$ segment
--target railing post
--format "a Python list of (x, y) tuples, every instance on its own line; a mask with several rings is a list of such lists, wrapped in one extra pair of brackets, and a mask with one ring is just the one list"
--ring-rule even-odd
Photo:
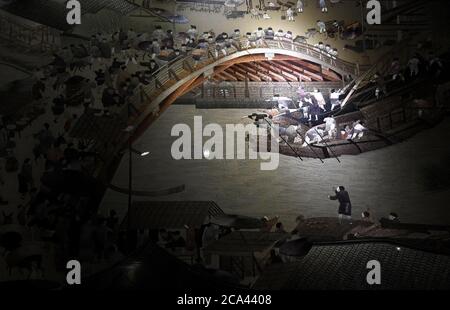
[(245, 88), (245, 98), (249, 98), (250, 97), (248, 85), (248, 76), (245, 76), (244, 84)]

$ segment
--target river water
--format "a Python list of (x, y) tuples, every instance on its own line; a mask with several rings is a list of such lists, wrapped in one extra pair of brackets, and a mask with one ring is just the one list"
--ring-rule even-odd
[[(242, 117), (256, 111), (231, 109), (198, 110), (193, 106), (173, 105), (136, 141), (134, 146), (141, 151), (151, 151), (149, 157), (133, 157), (133, 182), (135, 190), (156, 190), (186, 184), (185, 192), (153, 199), (158, 200), (214, 200), (225, 212), (259, 217), (278, 215), (287, 228), (293, 227), (296, 216), (301, 214), (307, 217), (336, 216), (337, 202), (328, 200), (327, 195), (332, 193), (333, 186), (344, 185), (349, 191), (353, 206), (354, 217), (359, 217), (361, 212), (369, 208), (376, 217), (386, 216), (390, 212), (397, 212), (403, 222), (450, 224), (450, 146), (450, 122), (448, 118), (433, 128), (424, 131), (400, 144), (356, 156), (343, 156), (340, 163), (334, 159), (328, 159), (323, 163), (316, 159), (306, 159), (302, 161), (296, 158), (281, 155), (278, 169), (271, 171), (261, 171), (259, 160), (173, 160), (170, 152), (171, 146), (176, 137), (171, 137), (170, 133), (174, 124), (185, 123), (193, 128), (193, 117), (200, 114), (203, 118), (203, 124), (216, 123), (223, 125), (243, 122)], [(127, 197), (108, 190), (100, 210), (105, 213), (112, 208), (123, 216), (126, 211)], [(127, 188), (128, 168), (128, 157), (124, 156), (112, 183)], [(135, 197), (134, 200), (149, 200), (149, 198)]]

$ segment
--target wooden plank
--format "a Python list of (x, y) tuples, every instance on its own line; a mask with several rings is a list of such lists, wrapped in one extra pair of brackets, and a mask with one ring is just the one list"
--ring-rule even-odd
[(304, 69), (296, 66), (286, 61), (278, 61), (281, 63), (292, 70), (292, 73), (298, 77), (300, 79), (304, 81), (306, 80), (307, 81), (312, 82), (312, 78), (304, 74)]
[(278, 73), (276, 73), (272, 71), (273, 69), (269, 64), (262, 62), (260, 62), (259, 65), (264, 68), (267, 69), (269, 74), (274, 80), (279, 81), (286, 82), (286, 80), (283, 76)]
[(225, 77), (227, 81), (238, 81), (238, 80), (234, 75), (227, 73), (229, 72), (223, 71), (222, 70), (221, 75)]
[(237, 64), (233, 66), (245, 71), (248, 76), (249, 76), (250, 80), (255, 81), (261, 81), (261, 79), (258, 75), (256, 70), (247, 64)]
[(341, 79), (341, 78), (338, 74), (331, 70), (332, 69), (322, 67), (322, 75), (328, 79), (328, 80), (333, 81), (340, 81)]
[(273, 80), (268, 73), (269, 73), (269, 71), (263, 68), (257, 64), (253, 63), (246, 63), (247, 65), (253, 68), (258, 76), (264, 81), (270, 82)]
[(234, 76), (240, 81), (244, 81), (245, 79), (245, 75), (242, 74), (230, 68), (229, 68), (224, 71)]
[(309, 62), (302, 60), (298, 60), (294, 61), (288, 61), (294, 64), (294, 65), (298, 65), (305, 69), (307, 69), (314, 72), (321, 73), (321, 66), (316, 64), (313, 64)]
[(299, 77), (292, 73), (294, 71), (288, 68), (282, 64), (275, 62), (271, 62), (273, 66), (274, 66), (279, 69), (282, 75), (286, 77), (289, 81), (293, 82), (297, 82), (299, 79)]

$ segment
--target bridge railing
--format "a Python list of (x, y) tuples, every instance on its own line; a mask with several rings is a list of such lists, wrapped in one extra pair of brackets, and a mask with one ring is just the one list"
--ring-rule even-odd
[(308, 92), (311, 92), (315, 89), (320, 89), (323, 93), (327, 93), (332, 89), (337, 89), (342, 86), (342, 82), (274, 82), (251, 82), (233, 81), (235, 82), (217, 83), (203, 86), (200, 99), (209, 100), (233, 100), (237, 99), (242, 100), (266, 100), (271, 99), (278, 94), (296, 99), (298, 97), (297, 90), (300, 85)]
[[(377, 74), (383, 77), (389, 74), (390, 67), (394, 58), (398, 58), (401, 63), (405, 65), (415, 51), (415, 45), (422, 40), (428, 38), (428, 31), (414, 36), (411, 35), (398, 42), (389, 49), (368, 68), (358, 77), (346, 85), (345, 89), (348, 93), (342, 103), (342, 107), (352, 100), (359, 90), (372, 81), (375, 74)], [(445, 50), (445, 46), (435, 46), (433, 51), (436, 55)]]
[(316, 47), (309, 44), (303, 43), (269, 40), (265, 40), (265, 42), (269, 48), (277, 49), (278, 48), (295, 51), (312, 57), (316, 59), (325, 64), (331, 68), (336, 68), (355, 76), (359, 75), (359, 70), (358, 66), (352, 63), (343, 60), (337, 57), (331, 55), (321, 50)]

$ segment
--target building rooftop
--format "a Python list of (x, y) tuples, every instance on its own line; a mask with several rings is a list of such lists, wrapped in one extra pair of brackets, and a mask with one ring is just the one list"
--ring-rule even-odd
[(180, 289), (191, 288), (200, 288), (204, 289), (234, 287), (239, 284), (231, 277), (223, 273), (219, 274), (199, 266), (190, 266), (176, 258), (160, 247), (152, 243), (149, 243), (114, 266), (85, 279), (82, 283), (83, 288), (100, 290), (105, 289), (151, 289), (176, 288)]
[[(276, 264), (266, 269), (263, 275), (256, 281), (254, 288), (261, 289), (284, 290), (282, 289), (298, 290), (309, 289), (313, 290), (338, 289), (450, 289), (450, 257), (407, 248), (388, 243), (369, 242), (365, 243), (350, 242), (313, 246), (307, 255), (297, 262)], [(369, 269), (365, 268), (370, 260), (378, 260), (381, 265), (381, 285), (370, 286), (366, 280)]]
[(222, 209), (213, 201), (142, 201), (138, 202), (134, 202), (131, 208), (130, 215), (131, 213), (130, 226), (134, 229), (179, 229), (187, 225), (191, 227), (200, 227), (208, 217), (212, 217), (223, 213)]
[(260, 231), (242, 231), (238, 230), (227, 235), (206, 247), (203, 251), (213, 254), (221, 254), (231, 256), (250, 256), (257, 252), (263, 252), (269, 250), (280, 240), (286, 239), (287, 235), (286, 233), (280, 233)]
[[(66, 18), (68, 10), (66, 7), (66, 0), (36, 0), (18, 1), (16, 0), (1, 7), (2, 10), (21, 17), (35, 22), (44, 25), (60, 30), (65, 31), (69, 30), (72, 26), (67, 23)], [(82, 14), (94, 14), (103, 9), (110, 9), (122, 15), (127, 15), (139, 7), (137, 5), (125, 0), (79, 0)]]

